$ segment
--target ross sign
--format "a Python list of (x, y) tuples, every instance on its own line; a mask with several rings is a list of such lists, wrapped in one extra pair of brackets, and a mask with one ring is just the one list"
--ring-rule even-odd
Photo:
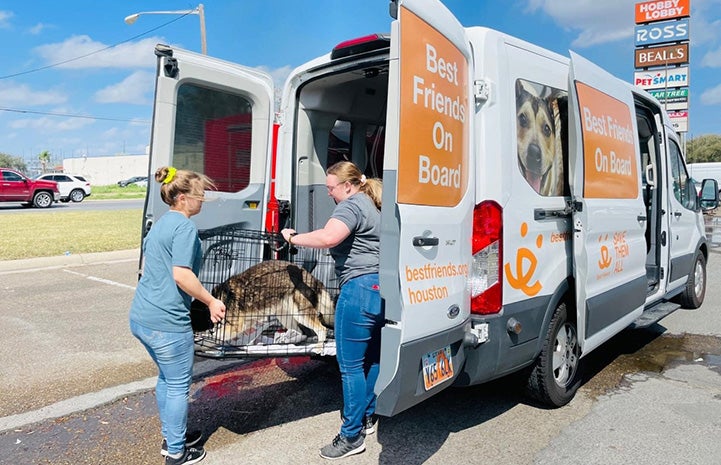
[(451, 41), (409, 10), (402, 9), (403, 19), (400, 35), (400, 122), (399, 145), (398, 203), (437, 206), (455, 206), (460, 202), (467, 187), (470, 167), (469, 158), (470, 119), (474, 110), (468, 96), (468, 59)]
[(635, 25), (635, 47), (647, 46), (664, 43), (685, 41), (689, 39), (689, 19), (675, 20), (645, 25)]
[(682, 67), (644, 71), (634, 72), (634, 84), (644, 89), (657, 89), (669, 87), (689, 87), (689, 67)]
[(676, 132), (688, 132), (688, 111), (669, 111), (668, 115)]
[(635, 50), (635, 68), (646, 68), (650, 67), (689, 63), (689, 43), (675, 45), (638, 49)]
[(658, 0), (654, 1), (649, 1), (635, 4), (635, 20), (636, 24), (665, 20), (676, 18), (681, 18), (690, 16), (690, 0)]
[(680, 89), (656, 90), (649, 90), (648, 92), (662, 104), (666, 110), (688, 110), (689, 98), (689, 88), (682, 88)]
[(636, 136), (633, 124), (635, 110), (629, 107), (623, 102), (577, 80), (576, 87), (581, 123), (581, 132), (583, 152), (583, 181), (584, 197), (589, 198), (622, 199), (636, 199), (639, 194), (638, 163), (635, 147)]

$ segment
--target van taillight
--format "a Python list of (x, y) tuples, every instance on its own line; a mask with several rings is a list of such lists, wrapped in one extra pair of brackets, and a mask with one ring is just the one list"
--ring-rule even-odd
[(331, 58), (332, 60), (380, 49), (387, 48), (390, 46), (390, 36), (386, 34), (372, 34), (366, 36), (345, 41), (335, 46), (331, 53)]
[(502, 298), (502, 282), (501, 278), (502, 266), (502, 208), (496, 202), (486, 201), (479, 204), (474, 208), (473, 219), (472, 247), (473, 259), (471, 271), (468, 279), (471, 301), (471, 313), (478, 314), (490, 314), (497, 313), (501, 310)]

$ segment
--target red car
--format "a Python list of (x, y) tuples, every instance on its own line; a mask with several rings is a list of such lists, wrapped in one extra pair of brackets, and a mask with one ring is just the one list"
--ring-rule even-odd
[(25, 206), (34, 206), (40, 208), (45, 208), (49, 207), (60, 199), (60, 194), (57, 183), (53, 181), (37, 180), (32, 180), (15, 170), (7, 168), (0, 168), (0, 202), (21, 202)]

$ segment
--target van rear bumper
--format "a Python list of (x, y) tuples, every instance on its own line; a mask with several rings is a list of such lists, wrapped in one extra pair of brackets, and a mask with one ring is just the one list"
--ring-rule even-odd
[[(446, 331), (413, 341), (400, 344), (400, 328), (392, 326), (383, 327), (381, 339), (381, 362), (379, 379), (376, 385), (377, 400), (376, 413), (386, 416), (393, 416), (429, 398), (453, 384), (455, 380), (462, 371), (465, 361), (464, 337), (470, 326), (470, 319), (462, 324)], [(451, 357), (453, 368), (453, 377), (427, 390), (425, 388), (422, 362), (424, 355), (448, 346), (451, 350)]]

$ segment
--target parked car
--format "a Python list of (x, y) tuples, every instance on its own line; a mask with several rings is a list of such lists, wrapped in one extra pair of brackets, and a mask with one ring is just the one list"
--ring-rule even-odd
[(147, 176), (134, 176), (127, 179), (118, 181), (117, 185), (121, 187), (125, 187), (129, 185), (130, 184), (136, 184), (140, 182), (145, 182), (147, 186)]
[(91, 195), (91, 186), (89, 182), (79, 176), (72, 175), (61, 173), (48, 173), (39, 175), (34, 179), (39, 180), (43, 180), (54, 181), (58, 183), (58, 188), (60, 192), (60, 201), (65, 202), (73, 201), (74, 202), (80, 202), (86, 197)]
[(21, 202), (25, 206), (34, 206), (40, 208), (47, 208), (60, 199), (60, 194), (57, 182), (44, 180), (36, 180), (30, 179), (16, 170), (5, 168), (0, 168), (0, 202)]

